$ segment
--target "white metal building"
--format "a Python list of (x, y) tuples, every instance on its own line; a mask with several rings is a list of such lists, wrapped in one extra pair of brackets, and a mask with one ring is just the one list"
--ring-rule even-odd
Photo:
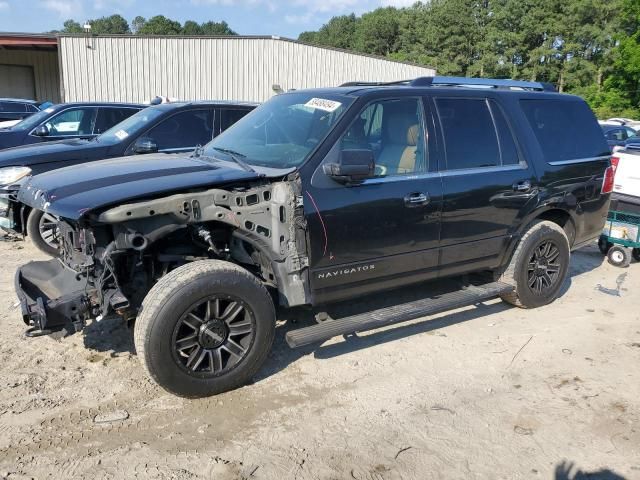
[(284, 38), (259, 36), (193, 37), (165, 36), (160, 37), (63, 35), (58, 37), (58, 61), (60, 98), (64, 101), (121, 101), (142, 102), (159, 95), (183, 99), (209, 99), (263, 101), (274, 95), (273, 85), (278, 84), (285, 90), (338, 85), (347, 81), (393, 81), (435, 75), (434, 69), (341, 50), (312, 46)]

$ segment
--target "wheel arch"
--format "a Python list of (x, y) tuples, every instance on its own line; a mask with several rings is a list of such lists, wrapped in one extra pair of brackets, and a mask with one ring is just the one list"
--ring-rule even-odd
[(510, 237), (504, 255), (500, 264), (500, 271), (508, 265), (512, 258), (518, 244), (525, 233), (532, 225), (535, 221), (549, 221), (555, 223), (564, 230), (568, 240), (570, 249), (573, 247), (576, 235), (576, 228), (575, 221), (570, 210), (553, 206), (548, 207), (535, 210), (529, 215), (525, 217), (516, 233)]

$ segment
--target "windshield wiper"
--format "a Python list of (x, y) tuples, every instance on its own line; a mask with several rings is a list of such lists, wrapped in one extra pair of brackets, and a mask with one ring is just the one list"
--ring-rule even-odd
[(256, 173), (256, 172), (248, 163), (243, 160), (247, 156), (233, 150), (228, 149), (219, 147), (213, 147), (214, 150), (218, 151), (227, 155), (236, 163), (241, 166), (244, 170)]

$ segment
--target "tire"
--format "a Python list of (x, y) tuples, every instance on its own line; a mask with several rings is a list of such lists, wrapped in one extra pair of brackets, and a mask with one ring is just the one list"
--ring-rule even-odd
[(522, 237), (507, 268), (503, 273), (500, 280), (514, 286), (514, 291), (501, 297), (505, 301), (521, 308), (536, 308), (553, 302), (559, 294), (567, 274), (570, 260), (570, 248), (566, 233), (559, 225), (549, 221), (536, 221), (528, 229)]
[[(54, 224), (54, 217), (40, 210), (32, 209), (29, 215), (26, 224), (26, 232), (31, 241), (41, 252), (54, 257), (58, 256), (57, 227), (46, 229), (46, 225), (50, 225)], [(49, 237), (46, 232), (52, 231), (52, 237)]]
[(204, 260), (183, 265), (164, 276), (147, 294), (135, 323), (134, 340), (137, 354), (150, 377), (168, 392), (187, 398), (206, 397), (234, 389), (248, 382), (265, 361), (271, 349), (275, 333), (275, 311), (272, 299), (265, 287), (249, 272), (232, 263), (215, 260)]
[(640, 262), (640, 249), (638, 248), (634, 248), (632, 251), (632, 256), (635, 261)]
[(632, 249), (618, 245), (612, 246), (607, 255), (607, 258), (610, 264), (617, 267), (624, 268), (628, 267), (630, 265), (632, 257)]
[(609, 249), (614, 245), (605, 238), (607, 237), (600, 237), (598, 241), (598, 247), (601, 253), (606, 256), (609, 250)]

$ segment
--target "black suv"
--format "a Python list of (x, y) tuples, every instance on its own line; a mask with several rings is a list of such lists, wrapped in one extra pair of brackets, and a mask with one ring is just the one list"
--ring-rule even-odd
[[(131, 116), (91, 140), (77, 138), (42, 144), (27, 145), (0, 151), (0, 227), (6, 230), (30, 236), (34, 244), (42, 251), (50, 255), (57, 255), (57, 223), (54, 217), (37, 210), (32, 212), (30, 208), (16, 201), (16, 196), (20, 186), (32, 175), (67, 166), (98, 160), (129, 155), (156, 153), (189, 153), (199, 145), (203, 145), (255, 108), (256, 104), (216, 101), (167, 103), (146, 108)], [(170, 160), (174, 157), (162, 157)]]
[(32, 100), (9, 98), (0, 98), (0, 122), (21, 120), (30, 116), (40, 111), (53, 105), (51, 102), (40, 102)]
[(87, 139), (95, 137), (145, 107), (139, 104), (113, 103), (69, 103), (52, 105), (28, 117), (14, 126), (0, 129), (0, 149), (42, 142), (75, 138), (82, 138)]
[(95, 162), (77, 170), (63, 169), (36, 176), (19, 191), (22, 202), (61, 217), (61, 259), (24, 264), (16, 273), (16, 287), (29, 335), (78, 331), (89, 320), (115, 313), (134, 324), (136, 351), (151, 377), (170, 392), (187, 397), (210, 395), (243, 385), (260, 367), (270, 351), (275, 329), (274, 299), (284, 307), (307, 305), (322, 311), (328, 303), (435, 278), (473, 273), (462, 290), (334, 320), (319, 312), (317, 324), (286, 333), (290, 346), (299, 346), (471, 304), (498, 296), (525, 309), (554, 301), (566, 277), (571, 250), (598, 239), (606, 219), (613, 180), (609, 148), (591, 110), (581, 98), (551, 92), (546, 85), (530, 82), (433, 77), (393, 84), (352, 84), (338, 88), (297, 91), (275, 96), (189, 158), (172, 163), (124, 159)]

